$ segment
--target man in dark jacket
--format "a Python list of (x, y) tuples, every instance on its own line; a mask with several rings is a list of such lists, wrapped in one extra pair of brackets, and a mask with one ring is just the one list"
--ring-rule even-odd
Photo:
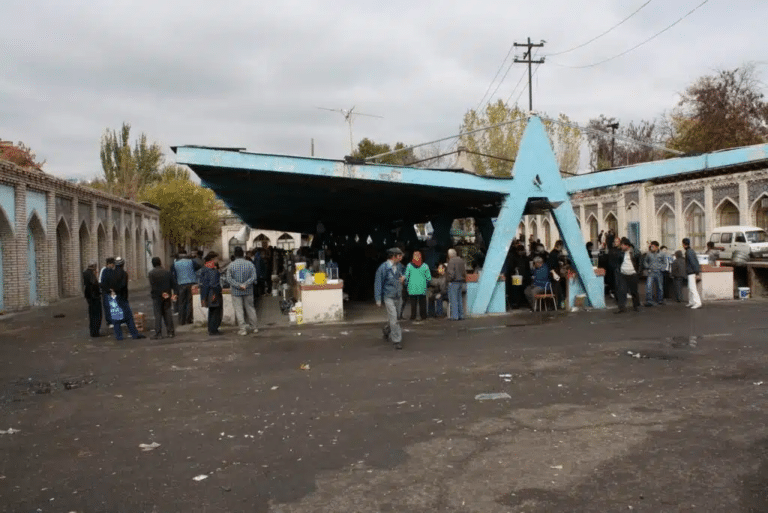
[(170, 339), (174, 337), (174, 329), (172, 309), (172, 302), (177, 300), (178, 286), (171, 271), (162, 268), (161, 259), (153, 256), (152, 261), (153, 268), (148, 274), (155, 321), (155, 335), (151, 338), (156, 339), (163, 339), (162, 328), (163, 321), (165, 322), (167, 335)]
[(614, 313), (622, 313), (626, 311), (627, 293), (631, 294), (633, 303), (634, 310), (639, 311), (640, 300), (639, 299), (638, 286), (639, 274), (638, 276), (639, 263), (634, 251), (634, 248), (628, 238), (624, 237), (620, 239), (620, 246), (623, 256), (616, 273), (616, 297), (619, 309)]
[(108, 300), (110, 292), (106, 284), (110, 279), (115, 267), (115, 257), (110, 257), (106, 259), (105, 267), (101, 269), (101, 271), (98, 277), (98, 281), (100, 286), (101, 298), (104, 311), (104, 318), (108, 327), (111, 328), (113, 324), (110, 314)]
[(117, 257), (114, 262), (115, 266), (114, 270), (104, 279), (103, 287), (106, 287), (109, 293), (109, 297), (115, 300), (118, 311), (122, 313), (123, 320), (115, 319), (114, 315), (112, 316), (114, 333), (117, 340), (122, 340), (123, 338), (121, 323), (125, 322), (133, 339), (142, 339), (146, 337), (138, 332), (135, 325), (132, 311), (128, 299), (128, 276), (124, 268), (125, 261), (121, 257)]
[(690, 246), (690, 241), (687, 237), (682, 240), (683, 247), (685, 251), (686, 270), (688, 281), (688, 287), (689, 301), (687, 306), (693, 309), (699, 309), (702, 305), (700, 296), (698, 292), (697, 281), (700, 276), (700, 267), (696, 253)]
[(102, 317), (101, 291), (96, 272), (97, 268), (97, 262), (90, 262), (88, 267), (82, 272), (84, 295), (88, 305), (88, 309), (90, 336), (93, 338), (100, 336), (100, 329)]

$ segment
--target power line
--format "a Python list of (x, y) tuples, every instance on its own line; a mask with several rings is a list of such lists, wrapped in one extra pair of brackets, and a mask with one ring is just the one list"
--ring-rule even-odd
[[(484, 94), (475, 109), (476, 112), (483, 103), (494, 82), (503, 68), (505, 63), (506, 63), (514, 49), (514, 42), (510, 47), (504, 59), (498, 69), (494, 77), (490, 83)], [(506, 72), (504, 76), (506, 78)], [(502, 77), (502, 82), (504, 80)], [(494, 95), (492, 93), (491, 97)]]
[(618, 27), (631, 18), (635, 15), (653, 0), (648, 0), (637, 9), (628, 16), (604, 32), (593, 38), (579, 45), (564, 51), (548, 54), (546, 57), (561, 55), (575, 50), (583, 47), (606, 35)]
[[(520, 93), (516, 99), (515, 101), (515, 105), (518, 103), (522, 95), (525, 91), (526, 90), (525, 87), (522, 89), (521, 89)], [(538, 64), (534, 70), (533, 72), (533, 76), (535, 76), (536, 73), (541, 65), (542, 64)]]
[[(520, 85), (525, 77), (526, 73), (526, 71), (524, 71), (515, 87), (513, 89), (505, 102), (505, 103), (509, 104), (509, 101), (514, 94), (517, 89)], [(537, 48), (536, 53), (538, 53), (538, 49)], [(523, 91), (525, 90), (523, 87)], [(538, 65), (537, 68), (538, 70)]]
[(647, 39), (623, 52), (603, 60), (588, 65), (576, 66), (570, 66), (554, 63), (557, 66), (574, 69), (582, 69), (596, 66), (615, 59), (624, 55), (640, 47), (654, 39), (673, 27), (695, 12), (710, 0), (705, 0), (698, 5), (683, 16), (659, 32)]

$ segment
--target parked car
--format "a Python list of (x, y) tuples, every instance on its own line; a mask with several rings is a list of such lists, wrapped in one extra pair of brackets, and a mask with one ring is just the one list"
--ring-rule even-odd
[(714, 243), (715, 247), (720, 253), (720, 258), (725, 260), (734, 259), (734, 253), (736, 253), (736, 258), (744, 258), (755, 259), (768, 258), (768, 234), (764, 229), (753, 226), (725, 226), (714, 229), (708, 240)]

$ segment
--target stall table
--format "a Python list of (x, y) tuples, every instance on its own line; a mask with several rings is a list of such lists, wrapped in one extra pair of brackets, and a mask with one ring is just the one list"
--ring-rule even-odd
[(717, 267), (706, 264), (701, 266), (701, 297), (704, 301), (733, 299), (734, 295), (734, 283), (733, 279), (734, 269), (731, 267)]
[(343, 281), (339, 279), (338, 283), (315, 284), (309, 285), (297, 283), (294, 289), (295, 296), (297, 301), (301, 302), (302, 310), (303, 323), (317, 323), (343, 321), (344, 317), (343, 292)]

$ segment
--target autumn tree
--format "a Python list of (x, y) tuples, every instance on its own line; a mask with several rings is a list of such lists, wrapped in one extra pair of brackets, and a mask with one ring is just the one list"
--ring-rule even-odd
[(46, 161), (38, 162), (35, 153), (28, 147), (24, 143), (20, 141), (15, 145), (9, 141), (0, 141), (0, 160), (5, 160), (27, 169), (41, 170)]
[(412, 149), (405, 149), (406, 145), (401, 142), (397, 142), (392, 148), (389, 144), (383, 143), (377, 143), (367, 138), (363, 138), (358, 145), (351, 157), (355, 159), (364, 159), (396, 150), (404, 150), (394, 154), (375, 159), (373, 162), (382, 164), (399, 165), (405, 166), (417, 160)]
[[(611, 167), (613, 159), (613, 166), (624, 166), (661, 159), (665, 157), (665, 153), (661, 150), (655, 148), (651, 145), (663, 145), (666, 133), (661, 122), (642, 120), (638, 122), (621, 123), (616, 118), (600, 115), (600, 117), (589, 120), (587, 135), (587, 139), (590, 149), (590, 166), (594, 171), (607, 169)], [(618, 127), (615, 131), (615, 138), (610, 126), (618, 123)]]
[(100, 155), (104, 176), (103, 186), (106, 191), (124, 198), (136, 200), (141, 192), (145, 187), (154, 183), (160, 179), (160, 170), (163, 160), (163, 154), (158, 143), (148, 144), (146, 135), (142, 133), (131, 148), (130, 141), (130, 124), (123, 123), (120, 133), (107, 129), (102, 137)]
[[(472, 109), (465, 114), (461, 128), (462, 133), (484, 127), (493, 126), (493, 128), (470, 134), (465, 134), (460, 137), (460, 144), (467, 147), (471, 163), (478, 174), (499, 177), (511, 176), (512, 162), (516, 158), (524, 131), (527, 124), (527, 114), (516, 105), (511, 107), (500, 100), (495, 103), (489, 103), (483, 112), (478, 112)], [(560, 171), (565, 174), (575, 174), (579, 160), (581, 135), (578, 129), (567, 125), (571, 120), (564, 114), (560, 114), (557, 119), (560, 123), (542, 119), (559, 165)]]
[(140, 200), (148, 202), (160, 207), (160, 224), (164, 237), (176, 246), (202, 246), (210, 243), (220, 236), (220, 216), (223, 206), (212, 191), (191, 181), (188, 169), (182, 166), (171, 164), (163, 168), (159, 174), (159, 179), (141, 191)]
[(760, 91), (758, 78), (753, 65), (746, 65), (732, 70), (722, 70), (715, 74), (701, 77), (685, 90), (682, 94), (677, 106), (668, 117), (673, 130), (668, 145), (685, 153), (699, 153), (768, 142), (768, 105)]

